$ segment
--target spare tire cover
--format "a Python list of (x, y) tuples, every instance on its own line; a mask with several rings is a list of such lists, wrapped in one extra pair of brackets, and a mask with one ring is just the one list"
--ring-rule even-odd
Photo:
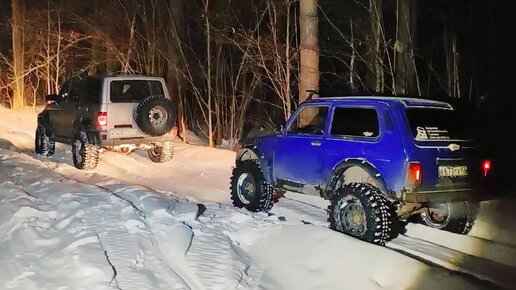
[(135, 114), (135, 121), (141, 131), (152, 136), (162, 136), (171, 130), (175, 124), (175, 117), (172, 102), (159, 94), (158, 96), (151, 96), (143, 100), (136, 109)]

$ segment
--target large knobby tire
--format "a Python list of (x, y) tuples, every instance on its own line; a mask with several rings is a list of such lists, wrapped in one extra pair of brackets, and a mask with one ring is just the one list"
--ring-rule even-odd
[(366, 183), (349, 183), (336, 190), (332, 198), (329, 208), (329, 215), (330, 227), (335, 230), (378, 245), (384, 245), (394, 237), (391, 220), (392, 216), (392, 212), (390, 202), (386, 199), (378, 188)]
[(50, 138), (50, 135), (46, 128), (41, 125), (38, 124), (35, 135), (35, 152), (42, 155), (47, 157), (52, 156), (55, 152), (55, 141)]
[(245, 160), (241, 161), (237, 161), (236, 167), (233, 170), (230, 189), (231, 191), (231, 198), (235, 207), (244, 208), (250, 211), (257, 212), (269, 212), (273, 205), (273, 201), (274, 187), (268, 183), (260, 166), (256, 160)]
[(163, 163), (168, 161), (172, 159), (174, 151), (174, 147), (172, 142), (162, 142), (164, 143), (159, 143), (154, 145), (153, 148), (148, 150), (148, 153), (150, 160), (156, 163)]
[(169, 100), (162, 96), (150, 96), (141, 102), (136, 109), (135, 114), (135, 121), (141, 131), (151, 136), (161, 136), (171, 131), (175, 124), (175, 117), (172, 102)]
[(431, 208), (426, 212), (423, 213), (419, 216), (420, 222), (430, 227), (436, 228), (454, 233), (465, 235), (469, 233), (473, 226), (476, 216), (476, 204), (471, 204), (465, 200), (461, 202), (448, 202), (440, 204), (434, 208), (439, 208), (441, 212), (441, 216), (437, 217), (435, 215), (435, 210)]
[(96, 168), (99, 158), (99, 148), (95, 145), (90, 142), (87, 135), (85, 131), (79, 131), (76, 135), (73, 142), (72, 147), (72, 157), (74, 165), (76, 168), (84, 170), (90, 170)]

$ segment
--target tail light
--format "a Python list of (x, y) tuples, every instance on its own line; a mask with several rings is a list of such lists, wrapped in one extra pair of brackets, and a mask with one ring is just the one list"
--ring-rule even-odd
[(107, 112), (99, 112), (97, 118), (97, 124), (100, 128), (101, 127), (107, 126)]
[(420, 164), (421, 163), (411, 162), (408, 166), (407, 182), (407, 186), (411, 187), (415, 187), (421, 185), (422, 177), (422, 168)]
[(491, 161), (489, 160), (484, 160), (482, 163), (482, 168), (483, 176), (486, 177), (491, 169), (492, 167)]

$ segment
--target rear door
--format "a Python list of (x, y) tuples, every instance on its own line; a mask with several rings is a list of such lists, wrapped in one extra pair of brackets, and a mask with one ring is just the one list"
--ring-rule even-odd
[(61, 129), (61, 133), (63, 137), (69, 138), (73, 138), (74, 124), (78, 117), (80, 112), (80, 100), (82, 92), (84, 89), (84, 81), (80, 79), (73, 79), (71, 82), (71, 86), (68, 97), (66, 101), (63, 105), (62, 117), (62, 121), (63, 125)]
[(49, 111), (52, 130), (56, 136), (61, 138), (66, 137), (66, 130), (65, 126), (67, 126), (66, 117), (68, 106), (69, 101), (70, 103), (70, 93), (72, 89), (73, 79), (68, 80), (63, 84), (59, 93), (59, 96), (55, 103), (51, 111)]
[(109, 99), (107, 103), (108, 133), (110, 139), (118, 139), (147, 137), (147, 135), (140, 130), (135, 122), (134, 113), (140, 102), (146, 98), (155, 95), (166, 96), (163, 84), (159, 79), (119, 79), (115, 78), (109, 81), (107, 90), (109, 95)]
[(422, 188), (435, 188), (446, 189), (468, 188), (481, 179), (481, 161), (478, 153), (478, 149), (471, 130), (466, 124), (458, 112), (450, 109), (432, 108), (412, 108), (408, 107), (405, 111), (407, 121), (411, 132), (414, 145), (414, 153), (416, 160), (421, 163), (423, 173)]
[(274, 154), (274, 173), (278, 183), (287, 189), (314, 195), (318, 195), (319, 191), (315, 188), (320, 185), (321, 179), (321, 166), (322, 150), (326, 132), (327, 124), (327, 119), (329, 107), (325, 105), (307, 105), (299, 109), (297, 113), (287, 125), (284, 134), (278, 136), (276, 140)]

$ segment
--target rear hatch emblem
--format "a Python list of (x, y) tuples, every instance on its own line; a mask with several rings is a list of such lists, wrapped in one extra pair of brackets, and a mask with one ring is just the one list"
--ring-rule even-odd
[(453, 144), (453, 143), (448, 146), (448, 147), (450, 151), (456, 151), (460, 149), (461, 148), (460, 145), (456, 144)]

